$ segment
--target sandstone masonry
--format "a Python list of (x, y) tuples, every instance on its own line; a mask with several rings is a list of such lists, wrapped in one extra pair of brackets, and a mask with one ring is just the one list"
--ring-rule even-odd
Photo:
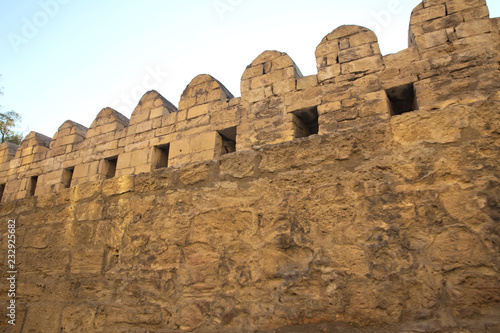
[[(0, 321), (0, 328), (15, 332), (500, 332), (500, 169), (500, 18), (490, 19), (485, 0), (425, 0), (411, 14), (408, 50), (382, 56), (375, 33), (363, 27), (350, 25), (338, 27), (321, 41), (316, 50), (318, 74), (304, 77), (288, 54), (272, 50), (262, 53), (245, 69), (241, 81), (241, 97), (235, 98), (219, 81), (208, 75), (198, 75), (186, 88), (177, 107), (153, 90), (145, 94), (129, 119), (109, 107), (102, 110), (89, 128), (67, 120), (52, 139), (32, 131), (18, 147), (4, 142), (0, 147), (0, 215), (3, 220), (17, 219), (19, 236), (18, 326), (9, 327), (6, 320)], [(0, 300), (7, 298), (7, 284), (1, 283)], [(5, 249), (7, 242), (6, 228), (0, 236)], [(0, 261), (7, 262), (6, 251), (0, 251)]]

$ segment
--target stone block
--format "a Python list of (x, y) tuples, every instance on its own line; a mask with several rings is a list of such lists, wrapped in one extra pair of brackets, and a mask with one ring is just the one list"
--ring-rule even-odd
[(337, 54), (340, 50), (339, 43), (337, 42), (333, 42), (325, 41), (327, 42), (322, 42), (317, 48), (315, 54), (317, 58), (325, 56), (331, 54)]
[(362, 99), (366, 101), (387, 100), (387, 93), (384, 91), (377, 91), (375, 92), (369, 93), (362, 96)]
[[(189, 151), (192, 152), (199, 152), (208, 150), (213, 152), (215, 147), (215, 143), (216, 133), (214, 130), (213, 132), (201, 133), (192, 137), (190, 140), (189, 147)], [(214, 157), (212, 156), (209, 158), (211, 159)]]
[(484, 0), (447, 0), (446, 2), (447, 10), (448, 14), (450, 14), (460, 11), (471, 9), (473, 8), (486, 6), (486, 1)]
[[(241, 115), (240, 110), (236, 107), (232, 107), (228, 108), (222, 109), (212, 113), (210, 120), (212, 124), (223, 124), (232, 123), (235, 125), (234, 126), (240, 123)], [(225, 126), (228, 127), (234, 127), (232, 126)]]
[(164, 115), (168, 114), (168, 110), (166, 107), (162, 106), (158, 107), (157, 107), (151, 110), (150, 114), (149, 119), (153, 119), (161, 117)]
[(187, 119), (187, 112), (189, 111), (185, 110), (181, 110), (176, 113), (177, 115), (177, 121), (183, 121)]
[(309, 75), (311, 76), (306, 76), (298, 79), (297, 82), (297, 88), (298, 90), (302, 90), (317, 86), (318, 84), (318, 76), (316, 75)]
[(255, 66), (259, 64), (263, 64), (279, 57), (283, 56), (283, 53), (276, 51), (265, 51), (254, 60), (251, 64), (251, 66)]
[(8, 199), (11, 200), (20, 200), (28, 197), (28, 191), (24, 190), (19, 190), (17, 193), (15, 192), (14, 196)]
[[(467, 10), (460, 12), (463, 16), (465, 22), (471, 21), (488, 18), (490, 17), (489, 9), (485, 6), (480, 6), (482, 7), (476, 7), (469, 10)], [(496, 18), (492, 18), (493, 21)]]
[(335, 102), (331, 102), (322, 104), (318, 106), (318, 112), (320, 115), (323, 114), (336, 111), (341, 109), (342, 107), (340, 100)]
[(341, 72), (341, 68), (340, 64), (336, 64), (336, 65), (325, 67), (318, 69), (318, 80), (320, 83), (329, 80), (338, 76)]
[(135, 174), (135, 168), (133, 167), (124, 167), (126, 168), (117, 169), (115, 173), (115, 177), (121, 177), (125, 175), (131, 175)]
[(180, 133), (179, 133), (178, 137), (181, 138), (185, 138), (204, 132), (213, 130), (213, 128), (211, 126), (207, 125), (206, 126), (202, 126), (191, 128), (188, 127)]
[(209, 175), (212, 168), (212, 162), (204, 162), (202, 163), (196, 163), (188, 165), (181, 167), (180, 172), (180, 181), (186, 185), (191, 185), (207, 180)]
[(48, 185), (53, 184), (60, 183), (62, 178), (62, 170), (56, 170), (58, 171), (49, 172), (44, 174), (39, 177), (39, 185)]
[(435, 6), (427, 7), (417, 11), (414, 11), (411, 16), (411, 19), (410, 24), (416, 24), (425, 22), (429, 21), (446, 16), (446, 8), (445, 4), (441, 4)]
[[(406, 117), (391, 117), (392, 129), (395, 141), (404, 144), (414, 143), (422, 141), (429, 143), (451, 143), (460, 138), (461, 129), (455, 126), (444, 129), (436, 126), (435, 119), (431, 118), (427, 118), (428, 112), (424, 113), (414, 113), (406, 115)], [(461, 122), (460, 118), (460, 114), (455, 114), (447, 113), (449, 117), (446, 121), (458, 124)]]
[(317, 69), (319, 69), (328, 65), (328, 57), (333, 56), (337, 57), (336, 56), (336, 54), (332, 54), (330, 55), (318, 57), (316, 59), (317, 65)]
[(293, 64), (288, 56), (282, 56), (272, 60), (272, 69), (274, 70), (278, 70), (293, 66)]
[(60, 146), (58, 147), (54, 147), (52, 150), (53, 156), (60, 156), (66, 154), (67, 150), (67, 147), (65, 146)]
[(265, 92), (264, 88), (259, 88), (261, 89), (253, 89), (247, 92), (243, 95), (243, 98), (250, 103), (253, 103), (264, 100), (265, 98)]
[[(317, 99), (313, 99), (299, 100), (286, 108), (288, 113), (294, 112), (299, 110), (310, 109), (315, 107), (319, 104), (321, 103), (320, 98), (315, 98)], [(270, 129), (265, 129), (268, 130)]]
[(362, 94), (376, 91), (381, 89), (381, 82), (379, 73), (374, 73), (376, 74), (371, 74), (365, 75), (361, 77), (354, 81), (354, 88), (358, 94)]
[(250, 89), (252, 89), (252, 90), (261, 88), (272, 85), (274, 83), (279, 82), (286, 79), (285, 71), (283, 70), (278, 70), (280, 71), (275, 71), (268, 74), (262, 75), (251, 79)]
[(382, 83), (382, 88), (387, 89), (400, 86), (406, 85), (415, 82), (419, 81), (419, 77), (415, 75), (410, 75), (408, 76), (400, 76), (395, 78), (391, 80), (384, 80)]
[[(227, 99), (225, 93), (222, 89), (215, 89), (210, 91), (209, 91), (207, 95), (207, 101), (210, 102), (218, 101)], [(216, 83), (215, 81), (214, 83)]]
[(133, 174), (136, 175), (142, 174), (145, 173), (149, 173), (153, 170), (153, 166), (150, 164), (141, 164), (143, 165), (138, 165), (132, 168), (134, 169)]
[(250, 90), (251, 80), (252, 79), (244, 79), (246, 80), (241, 80), (240, 85), (240, 90), (242, 93), (243, 95), (243, 92), (246, 92)]
[(263, 64), (259, 64), (248, 68), (245, 70), (243, 75), (241, 79), (244, 80), (259, 76), (263, 75), (264, 73), (264, 68)]
[(323, 90), (321, 86), (315, 86), (317, 87), (312, 87), (301, 91), (298, 95), (301, 101), (307, 101), (312, 100), (314, 104), (319, 104), (321, 100), (322, 94), (323, 96)]
[(63, 137), (68, 135), (72, 134), (72, 128), (71, 128), (67, 127), (69, 128), (64, 128), (59, 130), (57, 133), (57, 138)]
[[(150, 150), (149, 147), (148, 148), (137, 150), (131, 152), (130, 165), (132, 167), (140, 165), (147, 164), (149, 159)], [(120, 155), (119, 160), (121, 157)]]
[(423, 23), (421, 26), (421, 34), (432, 32), (443, 29), (454, 28), (461, 24), (464, 20), (462, 13), (455, 13), (450, 15), (427, 22)]
[(21, 165), (25, 165), (32, 164), (34, 162), (35, 156), (33, 155), (29, 155), (23, 158), (22, 159)]
[(338, 60), (340, 64), (360, 59), (375, 55), (375, 53), (373, 49), (371, 44), (363, 44), (363, 45), (356, 47), (355, 47), (340, 51), (338, 54)]
[(42, 147), (41, 148), (39, 152), (36, 146), (35, 148), (35, 151), (34, 158), (33, 162), (36, 163), (37, 166), (35, 167), (39, 167), (40, 163), (38, 162), (41, 162), (47, 158), (47, 154), (48, 152), (46, 148)]
[(241, 97), (237, 97), (239, 98), (234, 98), (230, 99), (228, 103), (229, 105), (229, 107), (239, 106), (241, 103)]
[(360, 117), (364, 117), (377, 116), (382, 119), (386, 119), (390, 118), (391, 114), (391, 106), (388, 98), (386, 96), (385, 99), (370, 101), (372, 102), (361, 104), (358, 108), (358, 112)]
[(196, 105), (196, 99), (195, 97), (191, 97), (189, 98), (182, 98), (180, 102), (179, 103), (179, 111), (188, 109)]
[(355, 34), (360, 33), (358, 32), (366, 31), (366, 28), (361, 27), (356, 25), (344, 25), (339, 27), (325, 37), (326, 40), (335, 40)]
[(339, 46), (340, 50), (344, 50), (350, 48), (351, 46), (349, 42), (349, 38), (341, 38), (339, 42)]
[(378, 56), (374, 56), (365, 58), (347, 63), (341, 65), (342, 70), (342, 74), (347, 74), (372, 73), (381, 70), (383, 67), (382, 57)]
[(152, 121), (150, 120), (148, 121), (146, 121), (139, 123), (136, 125), (135, 134), (138, 134), (152, 130)]
[(445, 4), (447, 0), (423, 0), (422, 4), (424, 5), (419, 8), (420, 9), (435, 6), (437, 6), (441, 4)]
[(349, 37), (349, 47), (352, 48), (362, 45), (367, 44), (376, 43), (378, 44), (377, 38), (374, 32), (372, 31), (365, 31), (358, 33)]
[[(127, 150), (130, 152), (137, 150), (140, 150), (148, 148), (151, 146), (149, 140), (139, 140), (139, 141), (127, 144)], [(111, 156), (114, 154), (110, 153), (107, 153), (107, 156)], [(121, 153), (122, 152), (117, 152), (119, 153), (114, 155), (120, 155)]]
[(21, 150), (21, 157), (25, 157), (33, 154), (33, 147), (31, 146), (29, 147), (27, 147)]
[(202, 115), (197, 117), (189, 120), (185, 122), (180, 123), (176, 126), (176, 130), (184, 135), (186, 130), (190, 130), (202, 127), (207, 127), (210, 123), (211, 119), (210, 114), (204, 114)]
[(259, 155), (257, 151), (250, 150), (235, 154), (225, 155), (221, 157), (220, 164), (220, 168), (221, 176), (223, 177), (227, 176), (237, 178), (243, 178), (252, 176), (255, 174), (257, 165), (259, 160)]
[(190, 163), (207, 161), (215, 158), (219, 156), (215, 156), (214, 151), (215, 150), (206, 150), (204, 151), (198, 152), (194, 152), (191, 156), (191, 158)]
[(289, 80), (280, 81), (273, 84), (273, 88), (272, 90), (274, 95), (282, 95), (295, 90), (296, 88), (296, 80), (294, 79), (287, 79)]
[(386, 68), (391, 69), (398, 69), (402, 68), (419, 59), (419, 54), (415, 47), (409, 48), (394, 54), (390, 54), (383, 57), (384, 65), (385, 63)]
[[(151, 96), (146, 96), (146, 99), (141, 99), (141, 102), (140, 109), (144, 111), (148, 111), (155, 107), (155, 98), (154, 94), (151, 94)], [(145, 113), (148, 114), (148, 112)]]
[(185, 155), (189, 153), (189, 149), (190, 145), (189, 143), (190, 141), (189, 137), (184, 139), (179, 140), (172, 142), (171, 142), (170, 146), (169, 155), (171, 158), (175, 158), (179, 156)]
[(464, 50), (462, 53), (466, 54), (475, 53), (478, 57), (479, 55), (477, 52), (478, 48), (481, 48), (482, 55), (486, 52), (490, 53), (495, 51), (497, 44), (492, 43), (491, 35), (487, 34), (480, 34), (482, 35), (477, 35), (460, 39), (453, 42), (454, 46), (461, 48)]
[(85, 137), (89, 138), (97, 136), (101, 134), (100, 129), (98, 128), (90, 128), (87, 132), (87, 136)]
[(89, 164), (79, 164), (81, 165), (76, 165), (75, 168), (73, 175), (74, 178), (83, 178), (88, 176), (89, 170)]
[(152, 129), (155, 130), (162, 127), (162, 117), (159, 117), (152, 119)]
[(428, 49), (446, 43), (448, 40), (448, 36), (446, 30), (440, 30), (433, 32), (424, 34), (420, 36), (416, 36), (415, 39), (418, 47), (422, 49)]
[(78, 137), (75, 133), (74, 135), (69, 135), (62, 138), (62, 140), (61, 144), (64, 145), (68, 145), (73, 144), (78, 141), (79, 135)]
[(432, 67), (431, 63), (427, 60), (420, 60), (422, 61), (417, 61), (410, 64), (410, 65), (406, 67), (401, 69), (401, 74), (403, 77), (407, 77), (420, 75), (424, 75), (424, 74), (432, 69)]
[(178, 166), (190, 163), (192, 158), (192, 154), (188, 155), (183, 155), (175, 157), (169, 158), (169, 165), (172, 166)]
[(358, 118), (359, 114), (358, 109), (354, 107), (350, 107), (348, 108), (342, 108), (334, 113), (334, 117), (335, 121), (340, 122), (352, 120)]
[(196, 105), (200, 105), (203, 104), (208, 103), (212, 100), (210, 100), (208, 95), (208, 91), (204, 90), (206, 91), (201, 92), (196, 94)]
[(195, 78), (194, 78), (190, 84), (190, 86), (194, 86), (201, 85), (205, 83), (210, 83), (208, 82), (213, 81), (213, 78), (211, 76), (207, 75), (200, 75)]
[(208, 104), (204, 104), (202, 105), (198, 105), (194, 107), (193, 107), (188, 110), (187, 119), (191, 119), (208, 113), (210, 105)]
[(119, 129), (119, 125), (116, 123), (109, 123), (111, 124), (106, 124), (102, 126), (99, 126), (98, 129), (100, 134), (103, 134), (117, 131)]
[(180, 112), (179, 110), (179, 112), (171, 113), (166, 115), (162, 117), (162, 125), (160, 126), (164, 127), (168, 126), (173, 125), (177, 122), (177, 117)]
[(488, 17), (487, 19), (477, 20), (476, 21), (464, 22), (456, 27), (456, 33), (458, 38), (464, 38), (476, 35), (488, 33), (492, 31), (492, 25), (491, 21)]

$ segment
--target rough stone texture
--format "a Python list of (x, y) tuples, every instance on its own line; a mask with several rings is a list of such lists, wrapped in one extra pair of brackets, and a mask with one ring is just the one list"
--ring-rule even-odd
[(23, 237), (18, 253), (20, 276), (18, 302), (27, 308), (18, 313), (25, 333), (35, 326), (38, 331), (148, 332), (189, 331), (205, 332), (270, 331), (286, 326), (317, 324), (311, 326), (278, 330), (284, 332), (349, 331), (342, 323), (365, 327), (406, 332), (429, 331), (450, 332), (459, 327), (470, 327), (475, 332), (486, 332), (486, 325), (500, 324), (499, 232), (498, 219), (500, 100), (498, 95), (487, 101), (435, 111), (420, 111), (395, 117), (387, 121), (346, 131), (337, 136), (317, 136), (228, 155), (219, 161), (198, 163), (92, 183), (93, 189), (81, 185), (55, 193), (3, 204), (1, 211), (2, 219), (16, 218)]
[[(0, 145), (1, 219), (16, 219), (18, 276), (17, 325), (12, 327), (0, 320), (0, 330), (11, 332), (472, 332), (500, 332), (500, 215), (499, 202), (500, 100), (498, 19), (490, 19), (483, 0), (426, 0), (412, 12), (409, 49), (382, 57), (374, 32), (359, 26), (341, 26), (325, 37), (317, 49), (318, 75), (304, 76), (286, 53), (266, 51), (248, 66), (242, 77), (242, 98), (234, 98), (222, 84), (209, 75), (199, 75), (185, 88), (178, 109), (156, 92), (147, 92), (129, 120), (110, 108), (103, 109), (89, 129), (70, 121), (64, 123), (52, 139), (32, 132), (19, 147), (7, 144)], [(0, 261), (7, 263), (7, 229), (1, 231)], [(0, 299), (7, 301), (7, 280), (0, 284)]]

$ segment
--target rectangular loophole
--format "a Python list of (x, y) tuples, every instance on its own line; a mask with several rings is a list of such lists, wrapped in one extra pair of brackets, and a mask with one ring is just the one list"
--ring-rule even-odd
[(386, 90), (387, 95), (390, 102), (392, 116), (399, 115), (404, 113), (413, 111), (418, 109), (416, 101), (414, 87), (413, 83), (396, 87)]
[(0, 202), (2, 201), (5, 189), (6, 184), (0, 184)]
[(295, 138), (299, 138), (306, 137), (316, 134), (318, 134), (319, 130), (319, 121), (318, 123), (319, 117), (317, 107), (312, 107), (314, 108), (309, 108), (296, 111), (293, 112), (294, 134)]
[(232, 127), (222, 130), (218, 131), (218, 133), (221, 139), (222, 144), (221, 145), (221, 156), (227, 154), (232, 153), (236, 151), (236, 145), (237, 129), (236, 127)]
[(34, 196), (35, 194), (36, 189), (38, 180), (38, 176), (33, 176), (30, 178), (29, 187), (29, 192), (30, 196)]
[(106, 179), (109, 179), (115, 177), (117, 165), (117, 161), (118, 157), (116, 155), (115, 157), (111, 157), (104, 160), (104, 173), (106, 177)]
[(153, 158), (153, 163), (154, 169), (167, 168), (168, 166), (170, 144), (165, 144), (167, 145), (163, 145), (154, 147)]
[(63, 170), (63, 172), (62, 181), (65, 188), (70, 188), (71, 186), (72, 181), (74, 172), (74, 167), (70, 168), (68, 168)]

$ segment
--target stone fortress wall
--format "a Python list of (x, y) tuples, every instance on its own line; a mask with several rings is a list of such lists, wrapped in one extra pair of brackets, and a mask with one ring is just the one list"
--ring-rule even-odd
[(403, 112), (420, 109), (438, 109), (455, 104), (465, 104), (486, 99), (498, 85), (498, 20), (491, 20), (485, 1), (424, 1), (411, 16), (409, 49), (382, 57), (374, 32), (359, 26), (341, 26), (325, 37), (316, 49), (318, 74), (304, 77), (287, 54), (268, 50), (254, 60), (243, 73), (241, 84), (241, 98), (235, 98), (220, 82), (208, 75), (201, 75), (193, 79), (182, 94), (178, 109), (154, 90), (145, 94), (129, 119), (110, 108), (102, 109), (89, 129), (71, 121), (64, 122), (52, 139), (38, 133), (31, 132), (18, 148), (7, 143), (0, 147), (0, 183), (4, 188), (2, 202), (55, 192), (65, 188), (112, 177), (149, 172), (159, 167), (179, 165), (218, 158), (224, 153), (284, 142), (313, 134), (330, 135), (355, 127), (380, 121)]
[(328, 329), (334, 322), (371, 327), (389, 326), (400, 332), (443, 331), (464, 326), (481, 333), (500, 330), (499, 230), (498, 223), (500, 66), (499, 18), (491, 18), (484, 0), (424, 0), (411, 14), (408, 48), (395, 54), (381, 55), (375, 33), (361, 26), (339, 26), (322, 40), (316, 50), (318, 74), (304, 77), (287, 53), (266, 50), (243, 71), (240, 97), (235, 98), (220, 82), (208, 75), (198, 75), (186, 88), (177, 107), (153, 90), (145, 94), (129, 119), (109, 107), (102, 110), (89, 128), (67, 120), (52, 139), (32, 131), (18, 147), (5, 143), (0, 146), (1, 217), (17, 219), (22, 227), (21, 265), (19, 324), (13, 332), (175, 332), (197, 330), (201, 332), (272, 330), (289, 325), (325, 325), (306, 327), (304, 331)]

